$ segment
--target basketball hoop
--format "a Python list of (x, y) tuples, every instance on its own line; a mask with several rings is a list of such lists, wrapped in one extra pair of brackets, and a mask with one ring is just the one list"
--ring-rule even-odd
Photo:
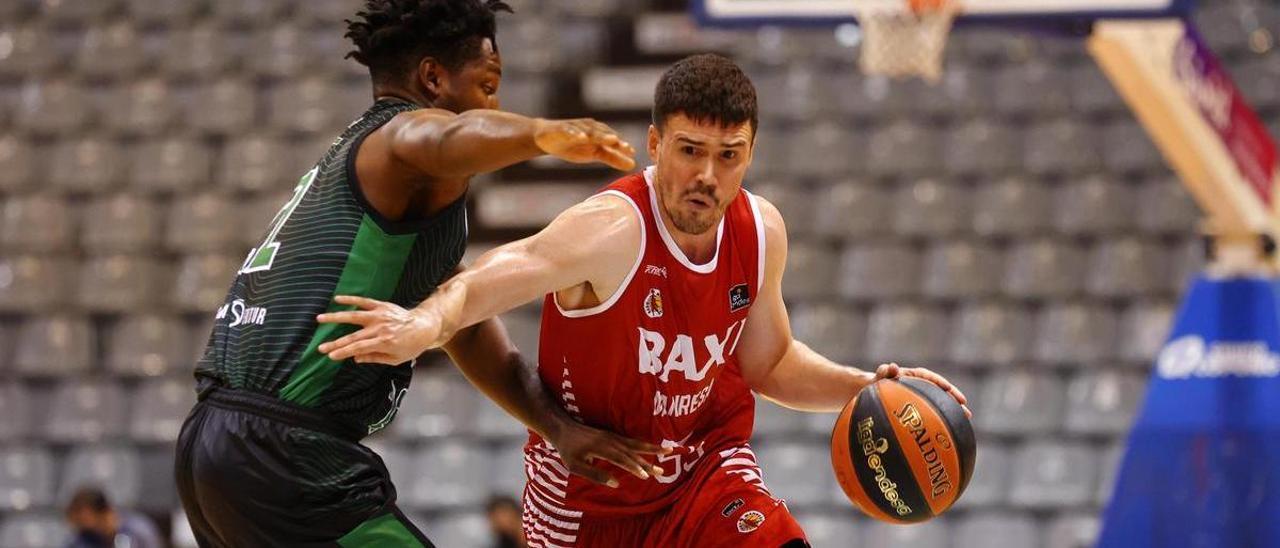
[(863, 73), (902, 77), (916, 76), (936, 83), (941, 78), (943, 54), (953, 22), (960, 9), (959, 0), (902, 0), (900, 7), (886, 7), (882, 4), (855, 0), (856, 14), (863, 31), (863, 42), (861, 47), (860, 66)]

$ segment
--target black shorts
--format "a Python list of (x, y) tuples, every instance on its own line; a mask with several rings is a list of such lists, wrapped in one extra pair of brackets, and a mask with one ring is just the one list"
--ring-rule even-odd
[(255, 393), (218, 388), (202, 395), (183, 425), (178, 442), (175, 468), (181, 501), (198, 544), (202, 547), (313, 546), (392, 546), (433, 547), (430, 541), (395, 507), (396, 493), (382, 459), (358, 442), (358, 433), (336, 429), (334, 421), (319, 412)]

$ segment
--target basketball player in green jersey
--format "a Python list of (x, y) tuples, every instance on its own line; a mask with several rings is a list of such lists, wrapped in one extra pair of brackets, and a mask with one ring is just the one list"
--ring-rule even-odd
[[(355, 294), (412, 307), (432, 293), (458, 267), (467, 239), (465, 200), (469, 177), (547, 154), (574, 162), (601, 162), (624, 171), (633, 167), (634, 150), (605, 125), (591, 120), (549, 121), (496, 111), (501, 64), (495, 39), (495, 11), (511, 11), (497, 0), (368, 0), (347, 30), (357, 49), (351, 54), (371, 70), (375, 101), (305, 174), (233, 280), (195, 374), (199, 399), (182, 428), (176, 454), (177, 483), (187, 517), (200, 546), (431, 546), (430, 542), (396, 508), (396, 494), (381, 459), (358, 441), (390, 424), (411, 380), (411, 369), (331, 361), (316, 347), (353, 330), (350, 326), (317, 325), (316, 315), (350, 308), (334, 303), (335, 294)], [(661, 449), (578, 424), (546, 396), (534, 370), (527, 368), (496, 320), (458, 334), (445, 349), (473, 384), (531, 429), (553, 441), (573, 471), (601, 483), (617, 483), (596, 461), (606, 461), (643, 478), (653, 469), (643, 458)]]

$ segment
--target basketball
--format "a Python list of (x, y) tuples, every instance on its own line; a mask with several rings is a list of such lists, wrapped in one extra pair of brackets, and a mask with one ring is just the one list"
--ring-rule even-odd
[(831, 441), (832, 463), (837, 480), (850, 500), (862, 511), (875, 519), (900, 524), (923, 522), (943, 513), (958, 499), (971, 478), (976, 456), (976, 446), (973, 428), (960, 405), (949, 395), (932, 383), (921, 379), (904, 377), (899, 380), (884, 379), (867, 386), (844, 407), (836, 422)]

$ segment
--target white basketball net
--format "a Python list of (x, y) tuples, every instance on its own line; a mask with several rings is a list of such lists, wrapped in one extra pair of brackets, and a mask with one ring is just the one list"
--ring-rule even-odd
[(959, 9), (957, 1), (943, 1), (939, 7), (918, 12), (912, 10), (904, 0), (901, 9), (869, 8), (865, 2), (858, 2), (857, 16), (863, 32), (860, 60), (860, 66), (863, 73), (902, 77), (916, 76), (935, 83), (941, 78), (943, 55), (951, 28)]

